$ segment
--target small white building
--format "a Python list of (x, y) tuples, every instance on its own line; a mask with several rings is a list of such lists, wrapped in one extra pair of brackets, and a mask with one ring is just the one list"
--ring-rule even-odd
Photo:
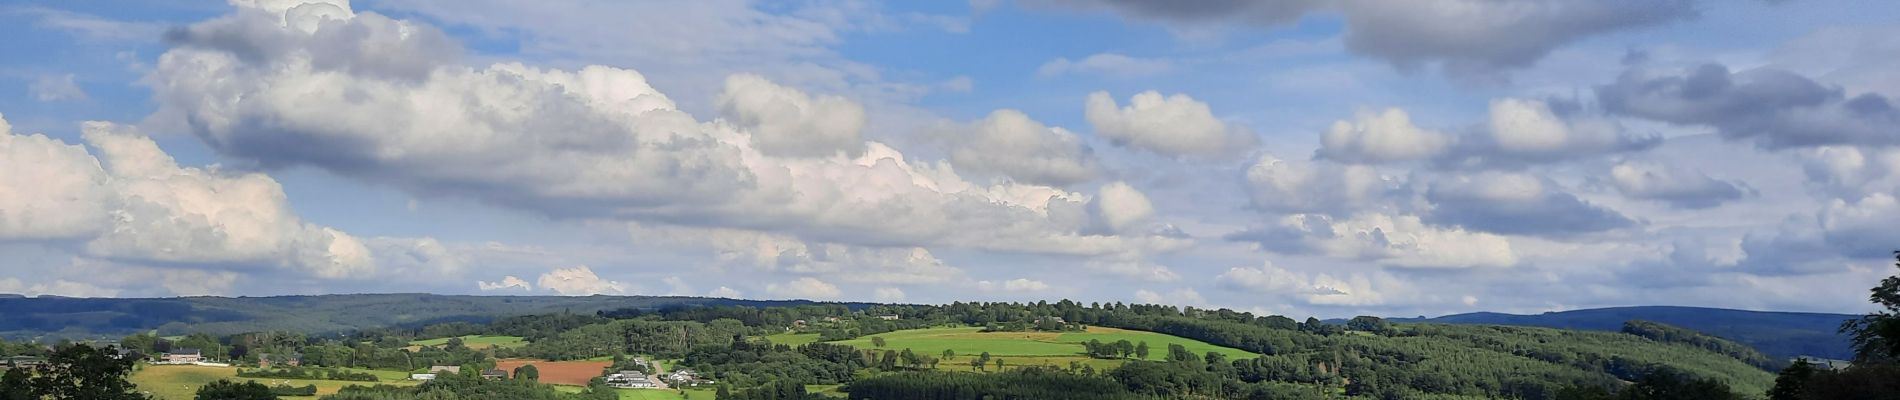
[(431, 373), (414, 373), (410, 375), (410, 380), (431, 380), (435, 379), (438, 375)]

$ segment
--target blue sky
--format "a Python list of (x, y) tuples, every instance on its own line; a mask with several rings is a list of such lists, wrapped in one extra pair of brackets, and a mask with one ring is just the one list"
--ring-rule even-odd
[(1900, 110), (1899, 41), (1895, 5), (1877, 1), (1336, 1), (1154, 3), (1100, 0), (929, 2), (505, 2), (235, 0), (231, 2), (17, 2), (1, 7), (0, 110), (0, 292), (115, 297), (396, 292), (487, 294), (633, 294), (926, 302), (1057, 299), (1164, 303), (1296, 315), (1431, 315), (1482, 310), (1520, 312), (1647, 304), (1842, 312), (1864, 311), (1863, 289), (1889, 273), (1890, 251), (1900, 247)]

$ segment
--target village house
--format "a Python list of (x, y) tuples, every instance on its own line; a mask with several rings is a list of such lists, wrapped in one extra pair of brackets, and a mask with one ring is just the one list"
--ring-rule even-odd
[(703, 380), (694, 370), (681, 368), (670, 372), (665, 378), (668, 382), (680, 385), (695, 385), (703, 383), (713, 383), (709, 380)]
[(496, 368), (494, 369), (488, 369), (482, 372), (481, 375), (484, 379), (497, 380), (507, 379), (509, 376), (509, 372)]
[(258, 360), (258, 364), (259, 368), (272, 368), (273, 366), (284, 367), (297, 367), (301, 365), (301, 353), (282, 354), (264, 353), (259, 355)]
[(838, 317), (832, 316), (826, 316), (828, 317), (824, 317), (824, 321), (829, 322), (839, 322), (842, 320)]
[(164, 361), (168, 363), (187, 364), (198, 363), (204, 361), (202, 353), (200, 349), (190, 348), (179, 348), (165, 354)]
[(877, 318), (879, 318), (883, 320), (898, 320), (900, 316), (896, 315), (882, 315)]

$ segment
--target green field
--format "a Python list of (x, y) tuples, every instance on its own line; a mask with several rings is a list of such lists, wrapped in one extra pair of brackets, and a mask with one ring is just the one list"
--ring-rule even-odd
[(783, 344), (793, 346), (817, 342), (819, 335), (816, 333), (791, 333), (787, 332), (765, 336), (765, 338), (774, 344)]
[[(493, 347), (510, 348), (526, 345), (524, 338), (516, 336), (502, 336), (471, 335), (460, 337), (466, 346), (472, 349), (484, 349)], [(411, 341), (410, 344), (416, 346), (438, 346), (446, 344), (450, 338), (437, 338), (433, 339)]]
[[(679, 390), (671, 389), (615, 389), (619, 399), (628, 400), (715, 400), (716, 393), (715, 389), (686, 389), (683, 396)], [(577, 386), (557, 386), (556, 390), (569, 393), (580, 393), (585, 389)]]
[(898, 331), (835, 342), (864, 349), (876, 349), (871, 337), (881, 337), (886, 340), (886, 349), (909, 349), (920, 354), (937, 356), (947, 349), (954, 351), (958, 357), (939, 364), (939, 368), (970, 369), (966, 357), (988, 352), (994, 357), (1006, 357), (1006, 366), (1039, 364), (1066, 367), (1069, 361), (1082, 361), (1098, 369), (1119, 365), (1120, 360), (1103, 360), (1086, 357), (1082, 343), (1092, 340), (1107, 342), (1126, 340), (1136, 343), (1147, 342), (1150, 348), (1147, 360), (1162, 360), (1166, 358), (1169, 344), (1179, 344), (1198, 355), (1216, 351), (1232, 359), (1253, 358), (1259, 355), (1242, 350), (1218, 346), (1190, 339), (1150, 332), (1097, 327), (1090, 327), (1084, 332), (982, 332), (976, 327), (958, 327), (954, 328), (935, 328)]
[[(299, 387), (313, 384), (317, 386), (319, 396), (334, 393), (344, 387), (352, 385), (365, 385), (386, 384), (408, 386), (419, 382), (405, 380), (409, 375), (403, 372), (354, 369), (350, 371), (375, 373), (383, 382), (359, 382), (262, 378), (237, 378), (237, 367), (215, 367), (184, 365), (147, 365), (132, 374), (129, 380), (138, 386), (139, 390), (149, 392), (159, 400), (191, 400), (200, 386), (221, 379), (229, 379), (235, 381), (254, 381), (268, 385), (284, 384)], [(289, 399), (311, 399), (316, 397), (285, 396)]]

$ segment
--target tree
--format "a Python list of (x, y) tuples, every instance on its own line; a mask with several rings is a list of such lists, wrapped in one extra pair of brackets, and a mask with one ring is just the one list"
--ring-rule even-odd
[(875, 336), (871, 339), (874, 346), (880, 348), (885, 347), (887, 343), (885, 339), (880, 336)]
[(731, 395), (730, 390), (727, 384), (718, 384), (715, 395), (715, 399), (732, 399)]
[(195, 396), (195, 400), (275, 400), (279, 398), (274, 395), (269, 387), (254, 381), (247, 381), (243, 383), (237, 383), (221, 379), (200, 387)]
[(513, 379), (529, 381), (538, 381), (538, 368), (531, 364), (526, 364), (513, 370)]
[(1351, 330), (1378, 333), (1384, 333), (1391, 327), (1390, 323), (1378, 317), (1368, 316), (1357, 316), (1348, 321), (1347, 328)]
[(1003, 358), (998, 358), (993, 361), (999, 371), (999, 372), (1004, 370), (1005, 362)]
[(942, 353), (942, 359), (953, 359), (956, 354), (953, 349), (945, 349)]
[(1670, 368), (1660, 368), (1643, 376), (1634, 384), (1621, 390), (1616, 398), (1620, 400), (1734, 400), (1742, 398), (1731, 392), (1726, 385), (1711, 379), (1697, 379)]
[(4, 375), (0, 375), (0, 400), (37, 400), (39, 397), (32, 386), (30, 374), (24, 369), (15, 368), (5, 371)]
[(1806, 383), (1814, 376), (1816, 371), (1813, 365), (1803, 359), (1797, 361), (1781, 371), (1777, 377), (1775, 385), (1768, 393), (1769, 400), (1799, 400), (1805, 390)]
[(1149, 354), (1149, 346), (1144, 340), (1136, 345), (1135, 350), (1135, 354), (1136, 358), (1141, 359), (1146, 359)]
[(100, 349), (81, 344), (58, 347), (48, 358), (48, 368), (32, 379), (35, 394), (39, 397), (51, 397), (57, 399), (118, 400), (145, 400), (149, 397), (137, 392), (136, 387), (126, 379), (136, 360), (118, 358), (116, 347), (110, 346)]
[[(1842, 332), (1851, 334), (1858, 361), (1863, 363), (1900, 360), (1900, 273), (1881, 280), (1879, 285), (1871, 289), (1870, 301), (1884, 308), (1843, 324)], [(1895, 267), (1900, 269), (1900, 251), (1895, 251)]]

